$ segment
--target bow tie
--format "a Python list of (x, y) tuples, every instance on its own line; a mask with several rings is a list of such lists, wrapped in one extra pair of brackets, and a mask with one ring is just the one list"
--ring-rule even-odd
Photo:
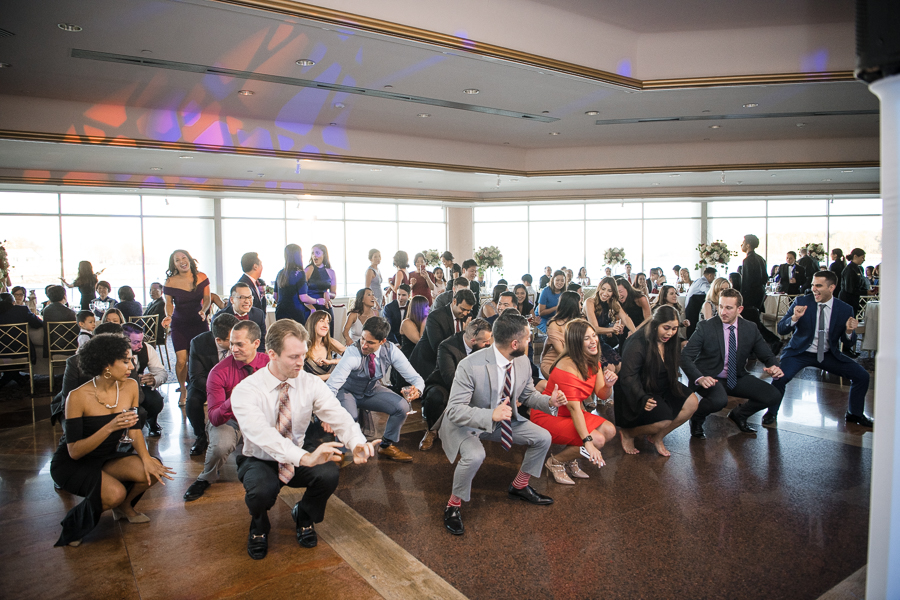
[(249, 320), (249, 312), (248, 314), (242, 315), (243, 316), (235, 314), (234, 316), (240, 321), (245, 321)]

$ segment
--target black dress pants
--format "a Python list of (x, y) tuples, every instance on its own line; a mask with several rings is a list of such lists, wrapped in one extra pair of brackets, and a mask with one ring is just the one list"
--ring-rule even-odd
[(741, 315), (741, 317), (750, 322), (754, 323), (763, 337), (765, 342), (770, 345), (781, 340), (779, 337), (761, 323), (761, 317), (760, 312), (758, 309), (751, 307), (745, 307)]
[(201, 394), (192, 394), (189, 387), (185, 408), (185, 412), (188, 420), (194, 432), (194, 435), (198, 437), (206, 435), (206, 428), (204, 404), (206, 401), (205, 395)]
[(422, 398), (422, 411), (427, 423), (429, 429), (432, 429), (445, 411), (449, 398), (449, 391), (442, 385), (433, 384), (426, 386)]
[(156, 425), (158, 416), (162, 411), (164, 407), (164, 399), (158, 390), (149, 386), (141, 386), (143, 393), (143, 400), (141, 405), (145, 410), (147, 414), (147, 420), (150, 425)]
[(692, 417), (692, 421), (702, 424), (709, 415), (719, 411), (726, 407), (729, 395), (747, 399), (747, 402), (734, 409), (736, 415), (745, 419), (762, 410), (779, 406), (783, 394), (776, 387), (750, 374), (738, 378), (734, 388), (727, 388), (726, 378), (718, 378), (716, 385), (710, 388), (695, 386), (693, 391), (698, 394), (700, 400), (698, 408)]
[[(250, 533), (255, 535), (268, 534), (271, 528), (267, 513), (276, 502), (283, 484), (278, 476), (278, 463), (241, 455), (238, 459), (238, 476), (245, 489), (245, 501), (251, 515)], [(326, 503), (337, 487), (339, 478), (339, 465), (333, 461), (311, 467), (295, 466), (294, 477), (286, 485), (293, 488), (306, 487), (306, 491), (299, 503), (300, 508), (301, 526), (304, 522), (304, 513), (309, 522), (318, 523), (323, 520)]]

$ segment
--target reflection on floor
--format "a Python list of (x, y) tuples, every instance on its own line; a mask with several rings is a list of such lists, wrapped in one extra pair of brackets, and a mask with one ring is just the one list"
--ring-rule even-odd
[(591, 477), (572, 486), (559, 486), (544, 476), (532, 483), (557, 501), (548, 508), (507, 500), (504, 488), (515, 474), (522, 452), (487, 444), (487, 459), (475, 481), (472, 501), (462, 508), (467, 533), (459, 539), (444, 532), (441, 515), (450, 490), (452, 468), (437, 443), (428, 454), (416, 450), (423, 426), (419, 414), (409, 417), (399, 446), (416, 457), (413, 465), (382, 462), (344, 468), (333, 514), (315, 550), (302, 549), (295, 543), (289, 505), (296, 500), (288, 491), (271, 512), (273, 527), (268, 558), (253, 562), (246, 554), (247, 514), (232, 458), (221, 479), (198, 501), (185, 504), (180, 497), (202, 468), (202, 459), (187, 456), (193, 438), (180, 407), (169, 401), (161, 419), (165, 434), (150, 449), (178, 472), (175, 482), (151, 488), (138, 507), (153, 520), (145, 526), (113, 521), (108, 512), (79, 548), (53, 548), (64, 513), (80, 499), (53, 489), (48, 465), (61, 429), (49, 425), (49, 395), (13, 400), (0, 389), (0, 536), (0, 577), (6, 598), (104, 598), (297, 597), (301, 592), (314, 598), (445, 597), (450, 585), (469, 598), (521, 596), (545, 598), (817, 598), (862, 567), (866, 560), (872, 433), (843, 422), (849, 388), (837, 379), (808, 370), (790, 384), (777, 427), (762, 428), (757, 436), (742, 435), (721, 415), (709, 418), (706, 441), (692, 441), (685, 426), (666, 439), (672, 458), (658, 457), (650, 444), (638, 442), (639, 456), (625, 456), (616, 439), (603, 451), (608, 465), (600, 471), (583, 465)]

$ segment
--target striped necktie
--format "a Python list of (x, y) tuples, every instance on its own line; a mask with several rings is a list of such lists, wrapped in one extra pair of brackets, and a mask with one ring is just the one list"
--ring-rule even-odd
[[(510, 450), (512, 443), (512, 435), (511, 420), (507, 420), (500, 421), (501, 431), (501, 443), (504, 450)], [(503, 391), (500, 397), (501, 403), (504, 398), (508, 398), (511, 406), (514, 401), (511, 397), (512, 391), (512, 384), (511, 373), (513, 365), (511, 361), (506, 367), (505, 380)]]
[[(278, 411), (276, 423), (276, 429), (281, 436), (292, 440), (292, 420), (289, 394), (290, 386), (287, 382), (283, 382), (278, 387), (279, 392), (278, 407)], [(294, 466), (289, 463), (279, 463), (278, 468), (279, 480), (286, 485), (294, 477)]]
[(735, 326), (731, 325), (729, 328), (728, 363), (727, 368), (727, 388), (732, 389), (736, 386), (737, 380), (737, 359)]
[(826, 334), (825, 313), (826, 304), (824, 303), (819, 304), (818, 326), (817, 339), (817, 362), (821, 363), (824, 359), (825, 351), (825, 338)]

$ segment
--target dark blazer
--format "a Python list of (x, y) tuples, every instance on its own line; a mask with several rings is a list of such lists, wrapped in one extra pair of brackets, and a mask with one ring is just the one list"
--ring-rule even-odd
[(794, 268), (794, 278), (796, 282), (793, 284), (789, 283), (790, 277), (790, 265), (784, 263), (779, 266), (779, 289), (784, 293), (794, 295), (802, 292), (805, 281), (805, 271), (799, 263), (795, 263)]
[[(725, 351), (727, 342), (721, 318), (717, 316), (700, 322), (681, 354), (681, 366), (692, 388), (696, 380), (704, 376), (717, 377), (725, 367)], [(752, 353), (768, 367), (777, 365), (778, 361), (765, 341), (754, 323), (738, 318), (735, 323), (737, 327), (737, 350), (738, 378), (747, 375), (746, 362)]]
[[(42, 312), (42, 318), (44, 322), (76, 322), (76, 313), (64, 305), (59, 303), (51, 302), (46, 306)], [(44, 346), (43, 355), (46, 359), (49, 356), (48, 351), (49, 345), (48, 334), (48, 330), (45, 326), (44, 331)], [(77, 336), (77, 332), (74, 334)]]
[(129, 321), (130, 317), (142, 316), (142, 308), (140, 303), (136, 301), (120, 301), (116, 306), (123, 314), (125, 318), (125, 323)]
[(741, 291), (744, 306), (761, 309), (764, 303), (765, 295), (765, 288), (769, 275), (765, 259), (759, 255), (754, 251), (749, 251), (742, 264), (741, 274), (742, 278), (741, 287)]
[(39, 328), (43, 327), (43, 323), (40, 317), (35, 315), (25, 306), (20, 306), (14, 305), (5, 312), (0, 314), (0, 325), (5, 325), (21, 323), (27, 323), (30, 328)]
[(833, 293), (836, 297), (839, 295), (842, 285), (842, 279), (843, 271), (847, 263), (839, 261), (833, 261), (828, 269), (835, 274), (837, 280), (835, 289)]
[(436, 367), (437, 351), (440, 344), (455, 333), (454, 318), (451, 305), (434, 311), (428, 316), (424, 333), (415, 347), (410, 357), (410, 362), (414, 369), (424, 378), (430, 376)]
[(476, 307), (480, 306), (480, 291), (481, 287), (477, 280), (472, 280), (469, 285), (470, 289), (475, 296), (476, 300)]
[(264, 298), (260, 297), (259, 291), (257, 286), (248, 275), (243, 274), (237, 283), (245, 283), (250, 286), (251, 292), (253, 296), (253, 306), (265, 312), (266, 304)]
[(864, 275), (861, 267), (852, 262), (848, 262), (842, 273), (841, 280), (841, 291), (844, 295), (857, 297), (868, 293), (864, 279)]
[[(260, 345), (256, 351), (265, 353), (266, 319), (265, 311), (259, 309), (255, 307), (251, 307), (249, 314), (249, 319), (256, 323), (259, 327), (261, 331)], [(233, 305), (229, 304), (220, 312), (234, 315)]]
[(384, 306), (383, 313), (384, 317), (390, 325), (391, 329), (388, 337), (388, 341), (398, 344), (400, 343), (399, 336), (399, 332), (402, 318), (398, 301), (396, 299)]
[(164, 331), (161, 324), (166, 317), (165, 302), (164, 296), (147, 304), (147, 306), (142, 314), (147, 315), (151, 315), (155, 314), (158, 315), (157, 324), (156, 339), (158, 343), (162, 343), (162, 335)]
[(804, 269), (805, 278), (803, 288), (804, 292), (808, 291), (811, 285), (813, 276), (815, 273), (819, 271), (819, 266), (818, 262), (808, 255), (803, 257), (802, 257), (797, 261)]
[(458, 364), (468, 355), (465, 343), (463, 337), (465, 332), (461, 332), (454, 334), (439, 345), (437, 353), (436, 367), (432, 373), (426, 380), (426, 385), (440, 385), (449, 390), (452, 386)]
[[(817, 304), (813, 296), (806, 295), (797, 298), (777, 326), (777, 330), (780, 335), (793, 334), (782, 355), (783, 359), (799, 355), (809, 348), (816, 334)], [(828, 330), (829, 352), (833, 357), (841, 362), (853, 362), (851, 358), (843, 354), (840, 349), (842, 340), (847, 338), (851, 344), (855, 344), (856, 333), (846, 336), (846, 322), (853, 314), (852, 308), (846, 303), (834, 297)], [(808, 306), (806, 313), (794, 324), (790, 321), (797, 305)]]
[(188, 366), (189, 370), (189, 378), (187, 392), (189, 401), (194, 399), (202, 405), (206, 400), (206, 390), (207, 378), (211, 370), (219, 361), (219, 353), (214, 334), (210, 330), (194, 337), (191, 341), (190, 345)]

